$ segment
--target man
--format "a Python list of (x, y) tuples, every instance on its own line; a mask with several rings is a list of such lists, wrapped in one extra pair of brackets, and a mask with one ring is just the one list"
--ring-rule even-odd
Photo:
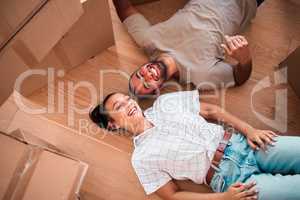
[[(213, 105), (205, 103), (200, 104), (198, 90), (194, 91), (178, 92), (161, 95), (150, 108), (143, 112), (135, 101), (128, 96), (120, 93), (114, 93), (106, 97), (102, 104), (98, 105), (90, 114), (90, 118), (102, 128), (118, 131), (126, 130), (134, 135), (133, 141), (135, 147), (132, 157), (132, 164), (139, 179), (147, 194), (155, 193), (165, 200), (288, 200), (300, 200), (300, 186), (300, 137), (278, 136), (271, 131), (256, 129), (247, 123)], [(210, 186), (215, 193), (205, 194), (189, 192), (180, 190), (174, 180), (191, 180), (196, 183), (201, 184), (205, 183)], [(231, 125), (236, 131), (225, 130), (222, 126), (206, 121), (208, 120), (219, 121)]]
[[(146, 94), (152, 94), (162, 87), (163, 83), (173, 77), (177, 77), (181, 82), (188, 83), (192, 83), (199, 88), (208, 89), (213, 89), (217, 87), (226, 87), (242, 85), (250, 76), (252, 68), (252, 62), (247, 40), (242, 36), (236, 34), (246, 27), (255, 15), (257, 7), (262, 1), (257, 2), (254, 0), (228, 0), (224, 1), (216, 0), (191, 0), (181, 9), (168, 20), (153, 26), (130, 4), (129, 0), (113, 0), (115, 6), (120, 19), (125, 25), (136, 43), (143, 48), (150, 58), (150, 62), (140, 67), (137, 71), (132, 74), (130, 81), (130, 88), (131, 92), (141, 95)], [(227, 56), (233, 58), (236, 62), (230, 63), (225, 61), (224, 51)]]

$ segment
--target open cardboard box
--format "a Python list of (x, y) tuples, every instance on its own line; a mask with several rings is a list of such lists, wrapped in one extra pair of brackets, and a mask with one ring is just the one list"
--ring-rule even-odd
[[(4, 102), (14, 89), (17, 89), (22, 95), (27, 96), (31, 94), (38, 89), (44, 87), (47, 83), (47, 68), (61, 69), (67, 71), (83, 63), (92, 57), (97, 55), (114, 44), (114, 37), (108, 0), (87, 0), (82, 3), (78, 0), (67, 1), (65, 0), (52, 0), (46, 2), (28, 21), (20, 30), (0, 52), (0, 74), (6, 74), (0, 81), (0, 105)], [(26, 78), (20, 89), (15, 88), (15, 81), (23, 72), (27, 72), (32, 69), (41, 71), (46, 74), (42, 75), (31, 75)], [(7, 8), (14, 7), (9, 4), (16, 4), (19, 0), (14, 0), (6, 3)], [(4, 28), (0, 27), (0, 40)], [(0, 20), (0, 25), (5, 22)], [(29, 13), (28, 9), (23, 12)], [(0, 10), (6, 10), (2, 7)], [(19, 16), (26, 16), (24, 14)]]
[(8, 135), (0, 131), (0, 151), (1, 155), (0, 160), (1, 165), (0, 176), (0, 199), (14, 199), (31, 200), (35, 199), (48, 200), (61, 199), (59, 200), (79, 199), (79, 192), (80, 188), (88, 169), (88, 165), (63, 153), (56, 148), (46, 142), (20, 130), (16, 130), (16, 131)]

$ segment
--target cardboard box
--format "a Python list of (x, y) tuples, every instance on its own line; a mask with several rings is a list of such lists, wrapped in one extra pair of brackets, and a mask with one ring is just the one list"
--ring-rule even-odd
[(300, 81), (299, 77), (300, 71), (300, 47), (299, 47), (289, 55), (280, 65), (281, 68), (286, 67), (287, 67), (287, 78), (289, 83), (295, 92), (298, 97), (300, 98)]
[(24, 27), (16, 36), (15, 41), (13, 47), (19, 55), (26, 63), (29, 67), (33, 63), (38, 63), (42, 61), (51, 50), (79, 18), (83, 13), (82, 6), (79, 0), (66, 1), (64, 0), (51, 0), (41, 8), (41, 9)]
[[(0, 85), (0, 106), (13, 91), (16, 79), (22, 73), (32, 68), (39, 69), (46, 69), (49, 67), (56, 67), (62, 69), (66, 68), (69, 69), (70, 64), (65, 62), (64, 58), (58, 57), (54, 52), (50, 52), (57, 43), (63, 36), (79, 18), (83, 12), (80, 0), (64, 1), (66, 0), (50, 0), (38, 11), (35, 10), (35, 14), (13, 39), (0, 51), (0, 74), (2, 74)], [(2, 8), (6, 12), (0, 14), (8, 14), (15, 11), (17, 16), (12, 16), (11, 21), (15, 23), (20, 22), (22, 17), (24, 18), (29, 12), (29, 8), (34, 9), (30, 11), (33, 12), (38, 3), (38, 0), (27, 1), (14, 0), (6, 2), (1, 2)], [(34, 91), (44, 86), (47, 82), (47, 76), (34, 75), (27, 78), (22, 85), (20, 93), (25, 96), (29, 95)], [(32, 3), (32, 6), (25, 6), (24, 10), (20, 7), (24, 4)], [(20, 1), (20, 5), (16, 3)], [(14, 8), (15, 6), (19, 8)]]
[(77, 66), (92, 57), (95, 56), (115, 43), (111, 18), (108, 0), (88, 0), (83, 2), (83, 6), (84, 14), (80, 18), (64, 36), (60, 42), (55, 46), (53, 50), (60, 59), (65, 58), (65, 63), (69, 63), (73, 67)]
[[(83, 2), (82, 6), (84, 12), (76, 23), (72, 26), (58, 43), (54, 47), (42, 61), (37, 63), (32, 59), (27, 59), (27, 63), (30, 68), (38, 69), (43, 68), (43, 69), (51, 67), (53, 68), (69, 70), (85, 62), (89, 59), (97, 55), (109, 47), (115, 44), (115, 42), (112, 25), (108, 1), (88, 0)], [(29, 55), (27, 58), (31, 56)]]
[(31, 144), (23, 138), (19, 138), (16, 136), (7, 135), (3, 133), (0, 133), (0, 151), (1, 155), (0, 160), (1, 164), (0, 177), (0, 199), (20, 199), (24, 200), (41, 199), (45, 200), (62, 199), (79, 199), (79, 191), (83, 180), (86, 174), (89, 165), (63, 154), (49, 148), (49, 146), (45, 146), (45, 143), (36, 142), (36, 144)]
[[(80, 0), (64, 1), (66, 0), (51, 0), (43, 7), (37, 13), (26, 25), (9, 43), (0, 53), (0, 73), (7, 75), (0, 80), (0, 106), (13, 90), (16, 78), (22, 73), (30, 69), (46, 69), (51, 68), (68, 70), (83, 63), (114, 44), (114, 36), (113, 32), (109, 6), (107, 0), (88, 0), (81, 4)], [(31, 94), (36, 90), (45, 86), (47, 82), (47, 76), (37, 75), (26, 78), (19, 92), (26, 97)]]

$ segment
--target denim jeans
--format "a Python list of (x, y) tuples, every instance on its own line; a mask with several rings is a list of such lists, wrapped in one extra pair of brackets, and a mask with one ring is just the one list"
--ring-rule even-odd
[(259, 190), (258, 199), (261, 200), (300, 200), (300, 137), (280, 136), (276, 138), (277, 141), (274, 146), (268, 146), (267, 153), (261, 150), (257, 151), (253, 151), (248, 144), (246, 138), (240, 134), (234, 134), (230, 140), (220, 164), (219, 167), (214, 175), (210, 184), (211, 188), (216, 192), (225, 192), (231, 184), (238, 182), (246, 183), (255, 181), (257, 184), (256, 188)]

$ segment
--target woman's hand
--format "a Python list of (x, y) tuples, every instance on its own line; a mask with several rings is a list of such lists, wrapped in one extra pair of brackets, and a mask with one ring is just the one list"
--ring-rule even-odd
[(256, 183), (254, 182), (251, 183), (245, 184), (240, 183), (236, 183), (230, 186), (226, 192), (224, 193), (223, 200), (256, 200), (258, 199), (257, 195), (259, 190), (255, 189)]
[(276, 141), (275, 138), (275, 137), (279, 136), (277, 134), (269, 130), (263, 130), (253, 129), (246, 134), (246, 135), (248, 143), (254, 150), (259, 150), (260, 148), (264, 150), (266, 150), (267, 145), (269, 145), (274, 146)]

